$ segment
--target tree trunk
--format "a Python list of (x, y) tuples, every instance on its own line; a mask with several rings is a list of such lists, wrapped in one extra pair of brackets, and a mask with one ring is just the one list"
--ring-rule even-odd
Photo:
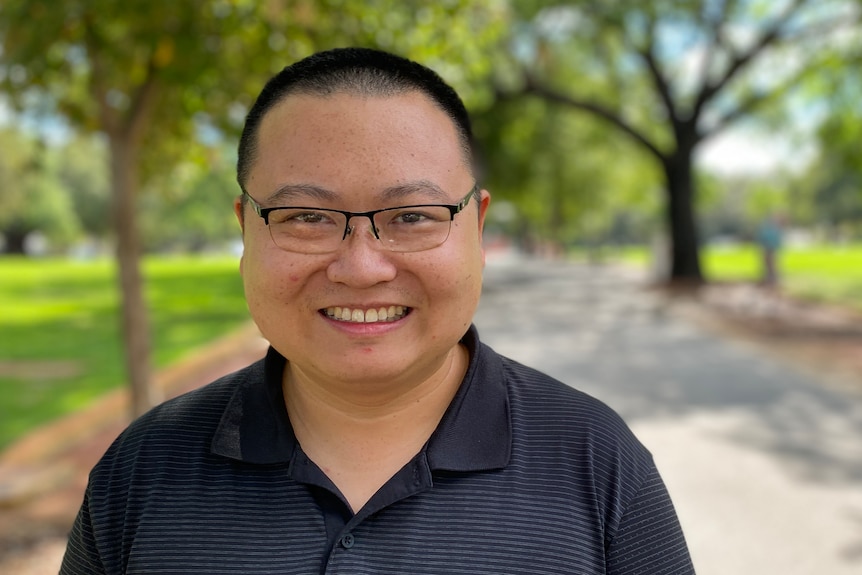
[(668, 196), (667, 213), (670, 236), (671, 263), (669, 280), (673, 283), (690, 284), (701, 284), (703, 280), (699, 256), (699, 240), (694, 207), (694, 186), (692, 170), (693, 153), (680, 150), (664, 162)]
[(29, 232), (15, 228), (11, 228), (3, 231), (3, 234), (5, 242), (3, 253), (11, 255), (25, 255), (26, 251), (26, 239), (29, 234)]
[(131, 402), (132, 416), (136, 417), (144, 413), (156, 403), (157, 398), (151, 384), (152, 374), (150, 362), (150, 332), (148, 314), (143, 293), (143, 282), (140, 268), (141, 248), (136, 219), (136, 204), (138, 181), (138, 147), (129, 135), (110, 133), (111, 177), (114, 216), (113, 220), (116, 236), (116, 256), (121, 306), (121, 331), (124, 344), (127, 376), (131, 387)]

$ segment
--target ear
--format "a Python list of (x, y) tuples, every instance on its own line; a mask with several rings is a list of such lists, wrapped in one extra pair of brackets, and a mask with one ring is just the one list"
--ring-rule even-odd
[[(243, 205), (242, 196), (238, 196), (234, 201), (233, 208), (241, 229), (244, 242), (244, 209)], [(241, 277), (243, 274), (243, 267), (245, 251), (243, 249), (243, 253), (240, 257), (239, 264), (239, 270)]]
[(487, 190), (483, 189), (480, 191), (479, 210), (479, 222), (478, 231), (481, 242), (481, 237), (483, 232), (486, 214), (491, 201), (491, 195)]
[(483, 268), (485, 266), (486, 260), (485, 248), (483, 242), (483, 235), (484, 225), (488, 207), (489, 207), (491, 200), (491, 195), (487, 190), (483, 189), (480, 193), (478, 229), (478, 237), (481, 254), (482, 264)]
[(243, 200), (241, 195), (234, 200), (233, 208), (241, 229), (244, 235), (244, 213)]

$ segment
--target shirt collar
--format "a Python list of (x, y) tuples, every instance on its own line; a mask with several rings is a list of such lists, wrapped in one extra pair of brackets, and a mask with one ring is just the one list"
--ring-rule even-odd
[[(502, 468), (508, 463), (511, 449), (511, 430), (508, 398), (500, 357), (479, 341), (477, 329), (473, 325), (461, 341), (470, 351), (469, 367), (459, 389), (426, 447), (426, 454), (431, 470), (478, 471)], [(216, 454), (254, 464), (288, 463), (293, 458), (297, 443), (284, 403), (281, 377), (287, 360), (271, 347), (265, 358), (250, 368), (247, 378), (243, 378), (225, 410), (212, 442), (212, 451)]]

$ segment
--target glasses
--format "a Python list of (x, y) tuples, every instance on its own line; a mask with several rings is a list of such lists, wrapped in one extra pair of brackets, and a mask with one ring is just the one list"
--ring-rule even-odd
[(374, 237), (381, 242), (385, 249), (396, 252), (418, 252), (441, 246), (448, 238), (455, 215), (461, 212), (479, 190), (478, 183), (455, 205), (423, 204), (380, 209), (364, 212), (352, 212), (332, 209), (284, 206), (264, 208), (259, 204), (243, 189), (243, 194), (268, 227), (272, 239), (276, 246), (286, 251), (308, 254), (324, 254), (336, 251), (344, 239), (357, 228), (349, 222), (355, 217), (366, 217), (370, 222)]

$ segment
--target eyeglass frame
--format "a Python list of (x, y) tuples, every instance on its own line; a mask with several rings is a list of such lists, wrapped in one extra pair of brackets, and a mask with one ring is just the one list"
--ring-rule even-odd
[[(382, 212), (414, 208), (435, 207), (447, 208), (450, 212), (450, 228), (455, 216), (466, 208), (473, 196), (477, 194), (481, 189), (477, 181), (470, 190), (457, 204), (416, 204), (392, 207), (362, 212), (354, 212), (336, 209), (301, 206), (279, 206), (264, 208), (243, 188), (241, 188), (243, 197), (248, 200), (256, 214), (264, 220), (265, 224), (269, 229), (269, 214), (275, 211), (284, 209), (301, 210), (307, 210), (338, 213), (345, 216), (345, 229), (341, 239), (343, 242), (356, 228), (350, 226), (350, 222), (353, 217), (367, 217), (370, 221), (372, 233), (377, 240), (382, 242), (373, 217)], [(446, 238), (439, 244), (428, 249), (442, 245), (449, 238), (448, 233)], [(270, 233), (272, 241), (276, 242)], [(280, 249), (284, 249), (277, 245)]]

